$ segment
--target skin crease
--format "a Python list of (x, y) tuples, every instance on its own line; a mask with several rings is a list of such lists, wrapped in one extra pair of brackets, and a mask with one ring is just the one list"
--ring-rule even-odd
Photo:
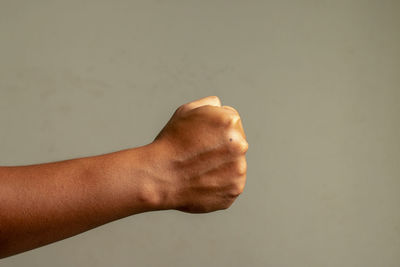
[(245, 188), (247, 165), (245, 156), (248, 149), (248, 145), (239, 114), (232, 106), (221, 106), (221, 100), (216, 96), (210, 96), (186, 103), (177, 108), (171, 118), (152, 142), (143, 146), (101, 155), (49, 163), (23, 166), (0, 167), (0, 258), (7, 257), (67, 238), (115, 220), (142, 212), (173, 209), (190, 213), (205, 213), (229, 208)]

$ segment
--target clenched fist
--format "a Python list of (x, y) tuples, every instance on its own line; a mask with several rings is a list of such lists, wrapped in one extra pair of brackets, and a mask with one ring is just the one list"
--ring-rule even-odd
[(210, 96), (181, 105), (158, 135), (153, 142), (161, 147), (167, 158), (164, 171), (169, 189), (167, 199), (169, 207), (185, 212), (196, 213), (209, 212), (228, 208), (245, 188), (247, 165), (245, 155), (248, 149), (248, 145), (239, 114), (235, 109), (229, 106), (222, 106), (218, 97)]

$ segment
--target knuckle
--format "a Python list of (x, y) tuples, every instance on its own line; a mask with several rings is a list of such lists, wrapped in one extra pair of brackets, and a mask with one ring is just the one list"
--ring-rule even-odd
[(242, 155), (246, 153), (248, 151), (248, 147), (249, 147), (248, 143), (245, 139), (232, 137), (228, 137), (231, 147), (233, 153), (236, 154)]
[(227, 119), (227, 125), (230, 126), (236, 125), (236, 123), (240, 120), (240, 116), (236, 114), (230, 114)]
[(238, 115), (231, 113), (224, 113), (226, 112), (219, 114), (219, 123), (229, 128), (236, 124), (240, 118)]
[(189, 105), (187, 104), (183, 104), (177, 108), (176, 112), (177, 114), (181, 114), (187, 111), (188, 109), (189, 111)]
[(245, 187), (241, 184), (243, 183), (237, 183), (235, 184), (234, 184), (228, 194), (230, 198), (234, 200), (236, 198), (243, 192), (244, 188)]
[(244, 153), (246, 153), (248, 151), (249, 145), (247, 141), (245, 140), (244, 139), (241, 143), (240, 150)]
[(236, 173), (240, 175), (242, 175), (246, 174), (247, 170), (247, 163), (245, 159), (241, 159), (241, 160), (236, 161), (234, 166), (235, 172)]
[(239, 112), (234, 108), (231, 106), (225, 105), (222, 107), (233, 112), (234, 114), (239, 115)]
[(240, 194), (239, 188), (238, 190), (236, 187), (232, 189), (231, 190), (228, 194), (228, 196), (232, 199), (233, 199), (237, 198)]
[(237, 185), (237, 189), (236, 189), (237, 191), (236, 192), (238, 197), (241, 193), (243, 193), (245, 185), (245, 183), (241, 182)]
[(238, 188), (240, 193), (242, 193), (244, 191), (245, 185), (245, 179), (241, 179), (238, 184)]

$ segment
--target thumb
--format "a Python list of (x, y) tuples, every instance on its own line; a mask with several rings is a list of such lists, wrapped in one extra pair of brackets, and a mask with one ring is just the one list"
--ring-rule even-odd
[(189, 110), (197, 108), (201, 106), (207, 105), (218, 106), (216, 107), (221, 107), (221, 102), (218, 96), (206, 96), (208, 97), (201, 98), (185, 104), (182, 106), (185, 106), (185, 110)]

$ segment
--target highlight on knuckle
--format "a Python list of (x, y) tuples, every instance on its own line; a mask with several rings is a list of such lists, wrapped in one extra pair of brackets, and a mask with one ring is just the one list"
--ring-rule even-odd
[(218, 115), (218, 122), (223, 126), (228, 128), (231, 127), (236, 124), (236, 122), (241, 118), (237, 115), (233, 114), (229, 112), (225, 112)]
[(188, 104), (183, 104), (177, 108), (176, 113), (180, 114), (185, 113), (188, 109), (189, 111), (189, 107)]
[(231, 148), (232, 153), (242, 155), (246, 153), (248, 149), (248, 142), (242, 138), (237, 136), (238, 135), (231, 135), (226, 138), (229, 140), (229, 144)]
[(237, 160), (234, 165), (235, 173), (239, 175), (245, 175), (247, 171), (247, 163), (245, 159), (239, 159), (241, 160)]
[(228, 126), (232, 126), (236, 125), (236, 123), (240, 120), (240, 116), (236, 114), (231, 114), (227, 116), (228, 118), (226, 123)]
[(240, 150), (244, 153), (246, 153), (248, 151), (249, 145), (247, 141), (245, 140), (244, 139), (241, 143), (241, 145)]
[(246, 179), (240, 179), (240, 181), (238, 183), (238, 190), (239, 194), (243, 193), (245, 187), (246, 181), (245, 183)]
[(243, 192), (243, 188), (240, 183), (237, 183), (233, 188), (230, 193), (231, 197), (236, 198)]
[(239, 115), (239, 112), (233, 107), (228, 105), (224, 105), (223, 107), (233, 113), (237, 115)]

